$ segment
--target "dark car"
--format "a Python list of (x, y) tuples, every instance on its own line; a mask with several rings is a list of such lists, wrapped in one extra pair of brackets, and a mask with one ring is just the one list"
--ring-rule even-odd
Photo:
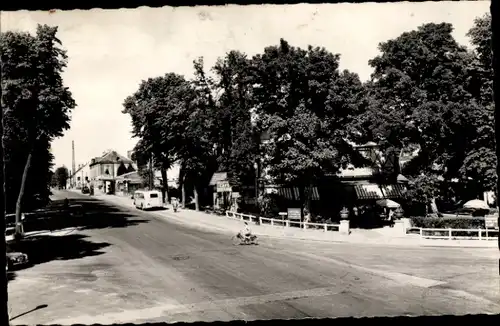
[(11, 251), (10, 247), (7, 244), (6, 263), (6, 270), (8, 271), (21, 266), (28, 264), (29, 260), (27, 254), (26, 254), (19, 252), (15, 252)]
[(83, 195), (84, 194), (89, 194), (90, 192), (90, 191), (89, 187), (85, 186), (84, 186), (81, 191)]

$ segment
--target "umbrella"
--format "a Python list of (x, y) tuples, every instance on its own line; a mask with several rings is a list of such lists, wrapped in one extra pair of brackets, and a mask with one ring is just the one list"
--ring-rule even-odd
[(463, 207), (465, 208), (482, 209), (489, 210), (489, 207), (487, 203), (481, 200), (477, 199), (473, 200), (471, 200), (465, 203)]
[(382, 207), (392, 208), (396, 208), (400, 207), (400, 204), (389, 199), (384, 199), (376, 202), (376, 204)]

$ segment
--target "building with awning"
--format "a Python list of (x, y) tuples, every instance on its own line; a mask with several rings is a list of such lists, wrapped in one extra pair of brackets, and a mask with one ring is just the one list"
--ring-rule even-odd
[(117, 192), (124, 194), (132, 194), (143, 186), (143, 182), (142, 178), (137, 171), (133, 171), (135, 172), (131, 172), (115, 177), (116, 184), (116, 188)]
[(212, 176), (210, 180), (209, 185), (213, 190), (213, 202), (214, 208), (228, 208), (233, 207), (233, 209), (237, 209), (237, 205), (236, 198), (233, 198), (233, 188), (229, 180), (227, 172), (215, 172)]

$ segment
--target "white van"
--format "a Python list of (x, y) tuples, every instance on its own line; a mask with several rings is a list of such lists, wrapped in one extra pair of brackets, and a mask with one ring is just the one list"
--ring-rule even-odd
[(152, 190), (139, 190), (134, 192), (134, 206), (142, 210), (156, 208), (162, 208), (163, 204), (162, 195), (160, 191)]

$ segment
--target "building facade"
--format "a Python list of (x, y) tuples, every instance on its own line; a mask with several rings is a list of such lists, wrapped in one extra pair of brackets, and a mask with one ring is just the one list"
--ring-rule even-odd
[(109, 150), (100, 157), (93, 158), (89, 164), (89, 178), (94, 187), (94, 191), (99, 191), (108, 194), (114, 194), (115, 192), (116, 180), (119, 176), (136, 171), (138, 166), (130, 159), (119, 154), (113, 150)]

